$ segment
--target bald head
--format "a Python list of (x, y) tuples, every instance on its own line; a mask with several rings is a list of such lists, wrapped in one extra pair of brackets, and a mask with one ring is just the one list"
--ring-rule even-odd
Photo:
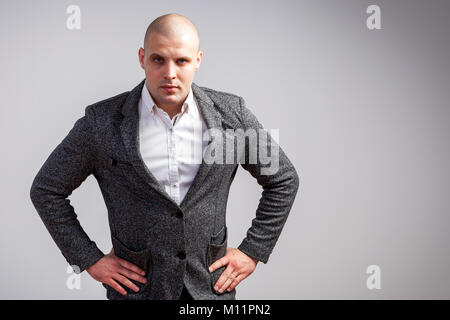
[(155, 19), (148, 27), (145, 34), (144, 41), (144, 51), (149, 46), (148, 41), (151, 41), (151, 34), (158, 34), (169, 38), (176, 37), (185, 39), (192, 42), (198, 53), (200, 46), (199, 35), (197, 30), (193, 23), (187, 18), (181, 15), (177, 14), (166, 14)]
[(144, 40), (144, 46), (138, 49), (139, 62), (146, 75), (146, 87), (156, 105), (166, 111), (171, 117), (179, 112), (190, 91), (194, 77), (200, 66), (203, 55), (203, 53), (199, 48), (199, 38), (197, 30), (191, 21), (185, 17), (178, 14), (168, 14), (159, 17), (152, 22), (147, 29)]

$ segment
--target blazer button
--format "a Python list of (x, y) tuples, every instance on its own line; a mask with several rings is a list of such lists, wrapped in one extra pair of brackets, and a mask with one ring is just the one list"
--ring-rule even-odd
[(180, 210), (176, 212), (177, 217), (182, 218), (183, 216), (183, 212)]
[(178, 251), (177, 257), (181, 259), (182, 260), (184, 260), (186, 257), (186, 255), (184, 251), (180, 251), (179, 253)]

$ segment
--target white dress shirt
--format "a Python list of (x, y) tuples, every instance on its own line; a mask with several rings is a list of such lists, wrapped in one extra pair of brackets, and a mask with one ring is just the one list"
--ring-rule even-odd
[(139, 143), (141, 156), (146, 166), (163, 187), (169, 196), (179, 205), (185, 196), (196, 175), (202, 160), (203, 153), (208, 143), (207, 138), (204, 142), (203, 136), (208, 128), (200, 112), (191, 88), (181, 111), (171, 119), (167, 113), (156, 105), (144, 84), (138, 106), (139, 110)]

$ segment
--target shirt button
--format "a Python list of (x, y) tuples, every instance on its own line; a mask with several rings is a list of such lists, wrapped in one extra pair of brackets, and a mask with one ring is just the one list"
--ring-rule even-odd
[(186, 255), (184, 251), (180, 251), (179, 253), (178, 251), (177, 257), (182, 260), (184, 260), (186, 257)]

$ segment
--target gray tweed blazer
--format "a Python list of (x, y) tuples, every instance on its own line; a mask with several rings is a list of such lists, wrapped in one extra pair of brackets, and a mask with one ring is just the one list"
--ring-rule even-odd
[[(107, 285), (107, 299), (162, 299), (167, 300), (178, 299), (184, 284), (194, 299), (235, 300), (236, 290), (219, 294), (212, 288), (225, 268), (220, 268), (210, 274), (208, 266), (225, 255), (227, 243), (226, 208), (230, 186), (240, 165), (254, 177), (263, 190), (254, 218), (245, 238), (237, 249), (266, 264), (279, 237), (294, 201), (299, 185), (299, 178), (295, 169), (281, 148), (279, 148), (279, 171), (270, 175), (260, 173), (264, 166), (258, 159), (256, 163), (248, 161), (220, 164), (203, 161), (187, 194), (179, 206), (175, 203), (148, 169), (140, 155), (138, 141), (138, 104), (144, 80), (132, 90), (87, 106), (83, 117), (78, 119), (69, 133), (50, 155), (34, 179), (30, 192), (31, 200), (53, 239), (69, 264), (79, 266), (80, 273), (105, 255), (88, 236), (81, 226), (67, 197), (92, 173), (98, 182), (107, 208), (112, 244), (116, 255), (133, 263), (146, 271), (147, 281), (146, 285), (133, 281), (141, 290), (137, 293), (125, 287), (129, 294), (123, 296)], [(259, 129), (263, 128), (241, 97), (198, 86), (193, 82), (192, 89), (208, 128), (214, 128), (225, 133), (227, 129)], [(249, 151), (246, 143), (246, 157)]]

